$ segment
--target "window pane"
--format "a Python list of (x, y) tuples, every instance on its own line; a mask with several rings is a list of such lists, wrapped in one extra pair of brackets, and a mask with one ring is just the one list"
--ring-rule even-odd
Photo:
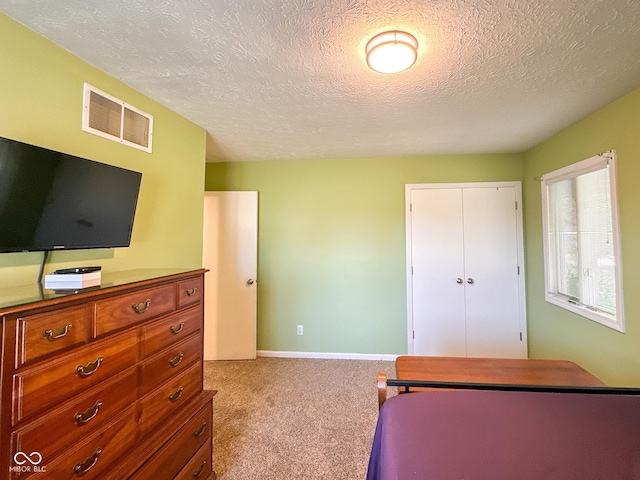
[(607, 168), (576, 177), (576, 185), (579, 210), (578, 220), (580, 233), (579, 241), (582, 261), (582, 277), (583, 281), (581, 299), (583, 303), (615, 314), (615, 266), (613, 242), (612, 217), (609, 189), (609, 176)]
[(578, 233), (577, 212), (575, 192), (575, 182), (572, 178), (550, 185), (550, 223), (549, 227), (550, 239), (550, 244), (556, 267), (555, 276), (555, 283), (557, 292), (571, 297), (580, 298), (580, 277), (579, 272), (580, 268), (578, 242)]

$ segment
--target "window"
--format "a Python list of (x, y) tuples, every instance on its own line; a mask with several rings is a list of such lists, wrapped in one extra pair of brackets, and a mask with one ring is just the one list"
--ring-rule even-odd
[(119, 142), (126, 145), (151, 153), (152, 149), (153, 121), (153, 116), (134, 107), (90, 85), (85, 83), (84, 88), (83, 121), (83, 130), (90, 133)]
[(624, 333), (622, 285), (619, 239), (615, 166), (616, 160), (615, 151), (610, 151), (543, 175), (542, 181), (543, 221), (545, 257), (545, 299), (549, 302)]

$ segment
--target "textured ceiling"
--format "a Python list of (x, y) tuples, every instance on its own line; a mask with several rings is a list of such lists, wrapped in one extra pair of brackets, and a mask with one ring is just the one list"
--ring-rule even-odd
[[(408, 155), (521, 152), (605, 104), (640, 86), (640, 0), (83, 0), (0, 0), (0, 10), (114, 77), (163, 104), (206, 129), (209, 135), (207, 156), (209, 161), (339, 158)], [(393, 75), (376, 74), (365, 65), (364, 48), (370, 36), (387, 29), (407, 29), (419, 40), (419, 59), (411, 70)]]

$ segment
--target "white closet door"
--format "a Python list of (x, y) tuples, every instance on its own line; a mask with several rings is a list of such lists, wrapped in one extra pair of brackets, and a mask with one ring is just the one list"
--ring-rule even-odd
[(205, 277), (204, 360), (256, 359), (257, 311), (257, 249), (258, 233), (257, 229), (258, 199), (258, 192), (232, 191), (234, 192), (205, 192), (204, 219), (203, 266), (209, 270)]
[(460, 283), (464, 275), (462, 203), (462, 189), (423, 189), (411, 191), (411, 240), (413, 244), (412, 255), (413, 274), (412, 279), (414, 355), (466, 356), (465, 325), (464, 284)]
[(521, 222), (516, 205), (520, 190), (511, 184), (444, 184), (407, 186), (409, 205), (408, 217), (409, 295), (409, 352), (416, 355), (485, 357), (496, 358), (526, 358), (526, 333), (524, 317), (524, 292), (523, 269), (519, 267), (522, 255)]
[(516, 197), (515, 187), (504, 188), (467, 188), (463, 189), (466, 323), (467, 337), (467, 357), (516, 358), (521, 355), (519, 314), (518, 251)]

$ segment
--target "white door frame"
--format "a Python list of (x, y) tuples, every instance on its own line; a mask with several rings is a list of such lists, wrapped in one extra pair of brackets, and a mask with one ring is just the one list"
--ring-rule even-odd
[(407, 329), (408, 355), (414, 355), (414, 344), (413, 333), (414, 329), (413, 312), (412, 269), (412, 253), (411, 194), (412, 190), (443, 188), (486, 188), (515, 187), (517, 206), (516, 211), (517, 245), (519, 273), (519, 283), (518, 287), (519, 295), (519, 325), (522, 336), (521, 349), (522, 358), (528, 358), (528, 349), (526, 313), (524, 253), (522, 199), (521, 181), (507, 181), (505, 182), (481, 182), (449, 183), (405, 184), (405, 210), (406, 240), (406, 277), (407, 299)]

